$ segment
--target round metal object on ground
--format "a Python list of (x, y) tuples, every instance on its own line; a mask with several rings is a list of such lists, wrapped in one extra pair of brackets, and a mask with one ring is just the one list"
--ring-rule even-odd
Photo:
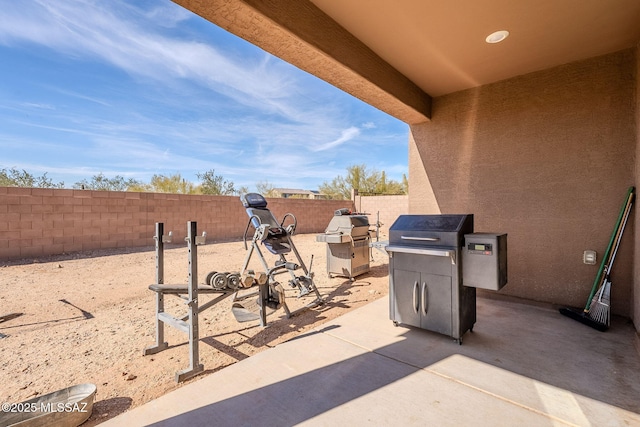
[(220, 272), (214, 274), (211, 279), (211, 286), (215, 289), (220, 290), (224, 290), (227, 286), (227, 275), (224, 273), (220, 273)]
[(205, 280), (205, 284), (213, 287), (212, 279), (215, 274), (218, 273), (215, 271), (213, 271), (208, 273)]
[[(41, 396), (37, 396), (18, 404), (18, 407), (31, 408), (51, 407), (55, 410), (43, 411), (39, 410), (22, 412), (4, 412), (0, 413), (0, 425), (42, 426), (46, 425), (65, 426), (79, 426), (91, 416), (93, 409), (97, 387), (90, 383), (76, 385)], [(61, 408), (57, 405), (63, 405), (64, 410), (60, 410), (56, 411), (55, 408)], [(79, 407), (80, 410), (74, 410)]]
[(235, 290), (239, 289), (241, 285), (241, 279), (239, 274), (233, 273), (235, 274), (229, 274), (227, 277), (227, 285), (230, 289)]

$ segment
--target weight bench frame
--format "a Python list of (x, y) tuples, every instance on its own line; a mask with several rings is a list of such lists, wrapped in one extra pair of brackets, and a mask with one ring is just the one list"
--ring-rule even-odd
[[(230, 296), (233, 292), (226, 290), (217, 290), (210, 287), (198, 287), (197, 254), (197, 245), (205, 242), (197, 234), (197, 223), (190, 220), (187, 224), (187, 235), (186, 239), (188, 248), (189, 270), (188, 281), (187, 285), (164, 284), (164, 243), (169, 240), (164, 234), (164, 223), (156, 223), (155, 245), (156, 249), (156, 283), (150, 285), (149, 289), (156, 294), (156, 344), (143, 350), (143, 355), (150, 355), (158, 353), (168, 348), (168, 344), (164, 337), (164, 325), (166, 324), (188, 334), (189, 340), (189, 353), (190, 357), (189, 367), (176, 373), (175, 380), (180, 382), (197, 375), (203, 371), (204, 367), (199, 361), (199, 333), (198, 314)], [(187, 308), (187, 314), (180, 318), (176, 318), (165, 312), (164, 301), (164, 295), (177, 295), (186, 301)], [(199, 293), (208, 294), (219, 294), (214, 298), (203, 305), (199, 305)]]

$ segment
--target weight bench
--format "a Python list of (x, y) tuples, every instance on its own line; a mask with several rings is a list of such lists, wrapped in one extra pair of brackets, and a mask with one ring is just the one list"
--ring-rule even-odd
[[(173, 284), (153, 284), (149, 286), (150, 290), (156, 293), (156, 302), (164, 295), (176, 295), (188, 302), (189, 301), (187, 297), (181, 297), (184, 295), (188, 295), (189, 291), (189, 285)], [(224, 290), (218, 290), (210, 287), (198, 286), (197, 290), (198, 294), (220, 294), (219, 296), (202, 305), (198, 304), (198, 313), (203, 311), (214, 305), (221, 300), (231, 295), (230, 291)], [(183, 322), (188, 319), (188, 314), (179, 319), (183, 321)], [(164, 311), (157, 311), (157, 313), (164, 313)], [(170, 322), (165, 319), (165, 323), (172, 323)], [(165, 312), (165, 317), (169, 317), (168, 316)], [(163, 310), (163, 304), (160, 304)]]
[[(199, 362), (199, 337), (198, 316), (201, 312), (232, 295), (232, 291), (227, 289), (223, 290), (198, 285), (197, 258), (197, 245), (204, 244), (204, 236), (197, 236), (197, 222), (189, 221), (187, 225), (187, 239), (189, 262), (189, 273), (188, 284), (164, 284), (164, 243), (170, 241), (163, 233), (163, 223), (156, 223), (156, 233), (154, 237), (156, 244), (156, 283), (150, 285), (149, 289), (156, 294), (156, 340), (155, 345), (143, 349), (143, 355), (151, 355), (167, 349), (168, 345), (164, 337), (164, 325), (166, 324), (188, 334), (189, 338), (190, 358), (189, 368), (176, 372), (175, 382), (181, 382), (202, 372), (205, 368)], [(187, 314), (179, 318), (174, 317), (164, 311), (164, 295), (174, 295), (184, 299), (187, 306)], [(200, 306), (199, 301), (199, 293), (206, 294), (219, 294), (211, 300)]]
[[(179, 295), (188, 293), (188, 285), (174, 284), (153, 284), (148, 287), (152, 291), (164, 294), (172, 294)], [(198, 286), (198, 293), (212, 293), (223, 292), (214, 289), (210, 287), (204, 287)]]

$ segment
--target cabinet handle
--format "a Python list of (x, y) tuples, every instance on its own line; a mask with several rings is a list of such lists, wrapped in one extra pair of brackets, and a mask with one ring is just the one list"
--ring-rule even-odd
[(414, 284), (413, 295), (413, 308), (415, 313), (418, 314), (419, 304), (418, 297), (419, 289), (419, 285), (417, 280)]
[(423, 241), (436, 242), (440, 240), (440, 238), (434, 237), (423, 237), (405, 236), (401, 236), (401, 239), (404, 240)]
[(426, 282), (423, 282), (422, 287), (422, 300), (423, 310), (423, 314), (426, 315), (428, 310), (428, 302), (427, 295), (428, 297), (427, 290), (427, 286)]

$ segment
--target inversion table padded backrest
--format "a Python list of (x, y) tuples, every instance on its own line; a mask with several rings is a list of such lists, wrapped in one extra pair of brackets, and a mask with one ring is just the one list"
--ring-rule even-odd
[(260, 194), (254, 193), (250, 193), (241, 196), (241, 200), (246, 209), (247, 214), (251, 218), (251, 222), (256, 231), (259, 227), (267, 225), (266, 233), (262, 236), (262, 242), (269, 251), (275, 254), (284, 254), (290, 252), (291, 250), (287, 232), (277, 221), (269, 209), (267, 209), (267, 202)]

